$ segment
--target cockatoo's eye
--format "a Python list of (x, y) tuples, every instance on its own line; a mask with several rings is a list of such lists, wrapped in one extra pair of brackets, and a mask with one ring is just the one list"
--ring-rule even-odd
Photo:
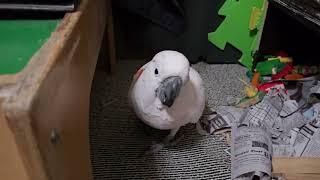
[(159, 73), (157, 67), (154, 72), (157, 76), (158, 74)]

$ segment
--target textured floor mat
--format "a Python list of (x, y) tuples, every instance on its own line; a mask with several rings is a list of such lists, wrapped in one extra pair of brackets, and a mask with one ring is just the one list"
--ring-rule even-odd
[[(168, 147), (153, 155), (148, 157), (143, 158), (143, 153), (151, 146), (153, 141), (158, 141), (165, 136), (167, 132), (159, 131), (148, 127), (138, 120), (128, 106), (127, 99), (127, 93), (132, 74), (143, 64), (143, 61), (120, 61), (117, 77), (112, 78), (108, 77), (104, 71), (97, 70), (95, 76), (92, 89), (90, 116), (90, 130), (91, 152), (92, 165), (94, 178), (97, 180), (104, 179), (177, 179), (230, 179), (230, 156), (224, 150), (229, 147), (220, 136), (202, 136), (197, 133), (194, 125), (190, 125), (183, 127), (179, 133), (184, 136), (176, 146)], [(241, 97), (242, 84), (236, 78), (245, 76), (245, 69), (238, 65), (209, 65), (201, 63), (194, 66), (202, 76), (206, 84), (209, 103), (212, 108), (218, 105), (225, 105), (230, 98), (234, 98)]]

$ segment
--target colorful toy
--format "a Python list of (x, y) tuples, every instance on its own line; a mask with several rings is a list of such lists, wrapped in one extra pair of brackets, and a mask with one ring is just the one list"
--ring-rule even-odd
[(258, 87), (260, 82), (260, 74), (261, 73), (258, 72), (254, 73), (254, 74), (252, 78), (251, 83), (254, 87)]
[(272, 80), (276, 80), (280, 79), (289, 74), (292, 72), (293, 68), (291, 65), (286, 65), (279, 73), (272, 75)]
[(258, 26), (261, 22), (262, 17), (261, 19), (261, 17), (263, 12), (262, 13), (262, 9), (255, 7), (254, 8), (253, 6), (252, 11), (249, 24), (249, 30), (252, 31), (258, 28)]
[(286, 80), (298, 80), (304, 78), (304, 76), (296, 73), (292, 73), (287, 75), (284, 77)]
[(219, 27), (215, 31), (208, 34), (208, 40), (219, 48), (223, 51), (227, 43), (229, 43), (243, 53), (239, 61), (247, 67), (252, 68), (252, 58), (251, 53), (257, 50), (259, 47), (260, 38), (266, 14), (268, 2), (267, 0), (226, 0), (224, 4), (219, 11), (218, 14), (226, 17)]
[(246, 97), (242, 99), (238, 102), (237, 102), (235, 106), (241, 108), (246, 108), (258, 103), (259, 102), (262, 100), (265, 95), (265, 93), (260, 91), (261, 92), (258, 92), (255, 96), (250, 98), (248, 97)]
[(286, 65), (285, 63), (280, 62), (279, 58), (274, 60), (270, 60), (266, 61), (258, 62), (255, 69), (255, 72), (259, 72), (262, 76), (276, 74), (282, 70)]
[(262, 84), (258, 87), (259, 91), (264, 91), (262, 92), (269, 93), (267, 92), (271, 89), (285, 89), (285, 86), (283, 82), (269, 82)]
[(279, 55), (278, 59), (279, 57), (280, 62), (290, 64), (293, 62), (292, 58), (288, 57), (280, 57)]
[(247, 96), (248, 97), (250, 98), (256, 96), (257, 92), (258, 94), (258, 89), (256, 87), (249, 84), (243, 80), (239, 78), (240, 81), (246, 85), (244, 90)]
[(294, 68), (293, 72), (304, 75), (304, 76), (313, 75), (319, 73), (320, 73), (320, 67), (314, 66), (302, 66), (296, 65), (298, 66), (294, 66)]

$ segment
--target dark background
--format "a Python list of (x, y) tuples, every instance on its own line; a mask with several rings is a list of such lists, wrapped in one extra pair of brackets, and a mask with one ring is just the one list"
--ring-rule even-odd
[[(199, 1), (189, 0), (113, 0), (113, 11), (116, 51), (118, 59), (150, 59), (159, 51), (168, 49), (179, 51), (186, 55), (191, 63), (195, 63), (201, 61), (205, 61), (209, 63), (237, 63), (241, 55), (237, 49), (228, 44), (223, 52), (209, 42), (207, 37), (208, 33), (214, 31), (220, 24), (224, 18), (216, 14), (226, 0), (203, 0)], [(261, 51), (266, 54), (274, 54), (280, 51), (284, 51), (294, 58), (294, 61), (299, 64), (316, 64), (319, 57), (318, 52), (320, 52), (319, 39), (320, 25), (313, 24), (302, 16), (292, 12), (291, 7), (281, 6), (279, 2), (284, 2), (290, 4), (310, 17), (317, 18), (320, 23), (320, 17), (315, 13), (320, 13), (320, 4), (316, 4), (313, 0), (270, 0), (270, 4), (260, 45)], [(35, 19), (62, 18), (64, 12), (51, 12), (25, 11), (10, 10), (10, 11), (1, 10), (0, 15), (1, 19), (14, 19), (18, 18)], [(73, 3), (78, 4), (79, 0), (0, 0), (0, 7), (2, 3), (39, 4), (68, 4)]]
[[(241, 54), (239, 51), (228, 44), (224, 52), (218, 49), (207, 40), (207, 33), (214, 31), (223, 20), (223, 17), (218, 16), (217, 13), (225, 0), (204, 0), (200, 1), (188, 0), (179, 1), (185, 13), (184, 19), (186, 23), (184, 31), (178, 34), (170, 31), (153, 22), (148, 19), (136, 14), (116, 3), (113, 3), (113, 10), (117, 59), (138, 59), (151, 58), (156, 53), (162, 50), (169, 49), (180, 51), (186, 55), (190, 62), (194, 63), (200, 61), (205, 61), (209, 63), (236, 63)], [(266, 20), (265, 28), (263, 32), (261, 43), (261, 50), (265, 53), (276, 53), (280, 51), (284, 51), (293, 56), (296, 63), (317, 63), (316, 61), (319, 56), (320, 49), (319, 42), (319, 27), (305, 23), (304, 19), (288, 13), (276, 4), (270, 3), (269, 9)]]

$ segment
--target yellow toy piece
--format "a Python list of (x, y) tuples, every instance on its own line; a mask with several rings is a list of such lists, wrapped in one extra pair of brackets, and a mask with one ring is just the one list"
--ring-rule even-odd
[(262, 9), (255, 7), (254, 8), (253, 6), (252, 11), (249, 24), (249, 28), (251, 31), (257, 28), (260, 20), (261, 18), (262, 13), (263, 9), (261, 8)]
[(280, 62), (285, 63), (292, 63), (293, 62), (292, 58), (288, 57), (278, 57), (280, 61)]
[(256, 96), (258, 92), (258, 89), (256, 87), (252, 86), (247, 86), (246, 85), (245, 90), (247, 97), (251, 98), (252, 97)]
[(259, 91), (257, 88), (251, 85), (245, 81), (239, 78), (237, 78), (247, 86), (244, 88), (245, 94), (246, 92), (247, 97), (251, 98), (257, 95)]

